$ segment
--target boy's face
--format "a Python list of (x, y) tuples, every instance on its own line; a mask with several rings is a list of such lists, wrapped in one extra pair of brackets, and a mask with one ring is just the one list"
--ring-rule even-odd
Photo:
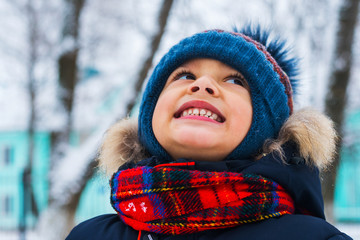
[(156, 138), (161, 145), (174, 159), (183, 158), (190, 158), (195, 160), (218, 161), (222, 160), (236, 148), (245, 137), (251, 126), (253, 109), (252, 110), (251, 98), (248, 85), (240, 73), (219, 61), (211, 59), (194, 59), (178, 67), (170, 76), (157, 102), (154, 112), (152, 122), (152, 127)]

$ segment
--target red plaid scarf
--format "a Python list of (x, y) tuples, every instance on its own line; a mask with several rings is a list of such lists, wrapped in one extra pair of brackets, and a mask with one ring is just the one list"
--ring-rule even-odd
[(283, 188), (271, 180), (258, 175), (229, 172), (215, 172), (181, 169), (181, 165), (194, 165), (194, 162), (162, 164), (155, 167), (142, 166), (116, 172), (110, 181), (112, 193), (111, 198), (112, 205), (124, 222), (135, 229), (164, 234), (184, 234), (213, 229), (232, 227), (242, 224), (260, 221), (265, 219), (294, 213), (294, 204), (292, 199)]

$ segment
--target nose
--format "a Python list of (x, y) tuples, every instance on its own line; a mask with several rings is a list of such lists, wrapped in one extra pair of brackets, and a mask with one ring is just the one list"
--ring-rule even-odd
[(194, 81), (190, 84), (188, 90), (190, 94), (197, 93), (202, 93), (209, 94), (215, 97), (219, 95), (219, 90), (217, 85), (214, 79), (213, 79), (209, 76), (202, 76)]

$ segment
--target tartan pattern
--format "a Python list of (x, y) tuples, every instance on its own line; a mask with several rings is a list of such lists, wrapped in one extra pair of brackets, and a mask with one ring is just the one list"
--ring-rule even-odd
[[(115, 173), (110, 181), (111, 189), (111, 202), (113, 207), (124, 222), (135, 229), (164, 234), (187, 234), (212, 229), (232, 227), (242, 224), (260, 221), (265, 219), (294, 213), (294, 204), (292, 199), (281, 186), (271, 180), (258, 175), (229, 172), (210, 172), (182, 169), (178, 165), (170, 164), (164, 164), (153, 167), (144, 166), (119, 171)], [(184, 163), (190, 165), (195, 163)]]

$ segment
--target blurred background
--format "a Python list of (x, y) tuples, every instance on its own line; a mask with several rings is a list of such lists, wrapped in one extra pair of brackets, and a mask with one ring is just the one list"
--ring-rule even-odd
[(207, 29), (220, 28), (228, 30), (249, 23), (260, 24), (271, 29), (288, 41), (295, 54), (299, 56), (301, 68), (299, 92), (295, 100), (297, 109), (310, 106), (328, 114), (334, 121), (341, 136), (338, 146), (338, 153), (332, 168), (322, 174), (324, 200), (327, 219), (355, 239), (360, 239), (360, 29), (359, 0), (220, 0), (51, 0), (0, 0), (0, 228), (0, 239), (63, 239), (74, 225), (96, 215), (115, 212), (110, 206), (108, 179), (96, 169), (96, 159), (98, 147), (107, 128), (116, 121), (128, 115), (136, 116), (139, 98), (143, 84), (162, 55), (182, 38)]

